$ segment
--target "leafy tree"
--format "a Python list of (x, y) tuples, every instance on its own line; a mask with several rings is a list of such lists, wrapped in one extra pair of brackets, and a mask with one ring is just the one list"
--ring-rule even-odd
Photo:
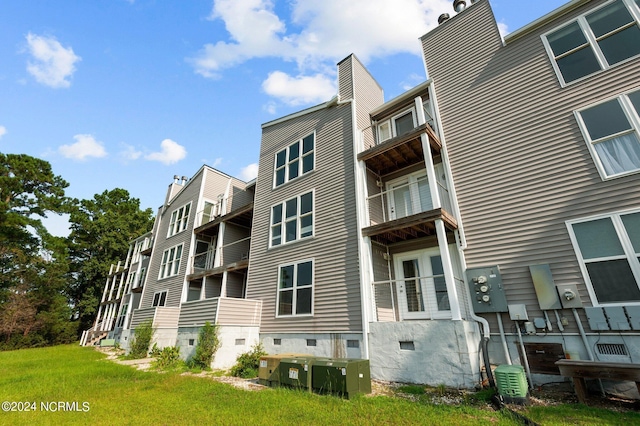
[(26, 155), (0, 153), (0, 338), (0, 348), (13, 348), (47, 344), (53, 341), (68, 341), (76, 336), (70, 318), (70, 312), (64, 292), (67, 272), (66, 247), (64, 240), (51, 236), (42, 225), (41, 219), (51, 212), (62, 213), (68, 208), (68, 200), (64, 195), (64, 190), (68, 185), (61, 177), (54, 174), (48, 162)]
[(211, 364), (217, 351), (220, 346), (219, 333), (219, 327), (216, 323), (212, 325), (208, 320), (200, 330), (198, 341), (194, 355), (189, 361), (189, 366), (207, 370), (211, 368)]
[(153, 223), (153, 213), (151, 209), (141, 210), (139, 199), (130, 197), (128, 191), (117, 188), (95, 195), (91, 200), (75, 200), (70, 216), (71, 233), (69, 239), (72, 283), (69, 289), (69, 293), (80, 319), (80, 327), (84, 329), (90, 326), (96, 315), (102, 293), (108, 274), (110, 265), (126, 258), (130, 241), (150, 230)]

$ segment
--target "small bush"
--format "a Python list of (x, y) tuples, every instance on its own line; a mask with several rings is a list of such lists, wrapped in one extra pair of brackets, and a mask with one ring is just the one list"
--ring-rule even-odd
[(244, 378), (252, 378), (258, 375), (260, 357), (267, 355), (260, 342), (252, 347), (251, 351), (241, 354), (237, 359), (236, 363), (231, 370), (231, 375)]
[(198, 368), (206, 370), (210, 369), (210, 366), (213, 360), (214, 356), (220, 345), (218, 334), (218, 325), (206, 322), (200, 331), (195, 353), (191, 359), (190, 359), (188, 364), (190, 368)]
[(172, 369), (178, 367), (180, 363), (180, 348), (177, 346), (172, 346), (166, 347), (160, 350), (155, 345), (152, 351), (152, 355), (157, 359), (154, 363), (154, 367), (161, 369)]
[(147, 320), (138, 325), (134, 331), (134, 336), (131, 341), (130, 352), (128, 358), (135, 359), (146, 358), (148, 354), (150, 344), (155, 332), (152, 324), (152, 320)]

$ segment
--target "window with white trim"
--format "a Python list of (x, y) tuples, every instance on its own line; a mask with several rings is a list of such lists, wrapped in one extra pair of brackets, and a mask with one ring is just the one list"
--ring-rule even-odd
[(315, 133), (312, 133), (290, 145), (276, 154), (275, 160), (274, 183), (275, 188), (285, 183), (309, 172), (314, 169), (314, 155)]
[(180, 262), (183, 248), (183, 244), (178, 245), (168, 249), (163, 252), (161, 264), (159, 274), (159, 279), (167, 278), (178, 274), (180, 266)]
[(167, 290), (159, 292), (154, 293), (154, 295), (152, 305), (154, 307), (161, 306), (165, 306), (166, 302), (167, 294)]
[(297, 240), (313, 236), (313, 191), (311, 191), (283, 202), (272, 207), (271, 216), (270, 239), (270, 247), (286, 244)]
[(144, 285), (144, 282), (146, 278), (146, 274), (147, 270), (144, 266), (140, 271), (140, 275), (138, 281), (135, 285), (136, 288)]
[(630, 58), (640, 55), (640, 8), (638, 0), (616, 0), (608, 3), (599, 8), (586, 13), (562, 27), (542, 36), (542, 39), (560, 81), (563, 85), (581, 79), (601, 70), (605, 70)]
[(170, 218), (169, 229), (168, 227), (167, 237), (170, 237), (174, 235), (187, 229), (189, 217), (191, 202), (173, 211)]
[(312, 315), (313, 297), (313, 260), (279, 266), (278, 288), (277, 301), (277, 316), (291, 316)]
[(640, 302), (640, 211), (618, 213), (567, 222), (569, 233), (591, 296), (595, 299), (594, 304), (608, 304), (617, 303)]
[(400, 136), (414, 129), (417, 125), (416, 117), (414, 108), (410, 108), (388, 119), (378, 123), (377, 129), (378, 139), (378, 143), (384, 142), (384, 141), (393, 137)]
[(576, 113), (576, 117), (594, 160), (602, 177), (608, 178), (621, 176), (640, 171), (640, 91), (635, 91), (578, 111)]

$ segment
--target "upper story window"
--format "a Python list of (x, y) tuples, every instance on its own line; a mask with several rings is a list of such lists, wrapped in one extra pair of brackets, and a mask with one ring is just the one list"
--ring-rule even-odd
[(152, 304), (153, 307), (161, 306), (165, 306), (166, 302), (167, 295), (167, 291), (165, 290), (166, 291), (156, 292), (154, 296)]
[(640, 0), (614, 0), (595, 10), (581, 16), (576, 20), (543, 36), (543, 41), (559, 79), (563, 85), (580, 79), (596, 72), (607, 69), (615, 65), (640, 54)]
[(314, 169), (314, 156), (315, 132), (290, 145), (276, 154), (275, 162), (274, 187), (280, 186), (284, 183), (296, 178)]
[(414, 108), (410, 108), (388, 119), (378, 123), (377, 129), (378, 137), (378, 144), (390, 138), (402, 135), (410, 131), (416, 127), (416, 118)]
[(187, 228), (191, 203), (189, 203), (173, 211), (171, 215), (167, 236), (170, 237), (178, 233), (183, 231)]
[(183, 244), (178, 245), (168, 249), (163, 252), (161, 264), (159, 274), (159, 279), (161, 279), (177, 275), (179, 271), (181, 256), (182, 254)]
[(576, 117), (594, 160), (603, 179), (621, 176), (640, 171), (640, 91), (635, 91), (578, 111), (576, 113)]
[(313, 234), (313, 192), (309, 192), (293, 198), (272, 207), (271, 217), (270, 238), (270, 247), (276, 246), (312, 236)]
[(313, 261), (305, 261), (299, 263), (284, 265), (279, 267), (279, 278), (277, 300), (277, 316), (312, 315), (313, 297)]
[(587, 219), (582, 219), (568, 222), (567, 226), (590, 294), (594, 301), (594, 305), (599, 304), (640, 302), (640, 211), (609, 214)]
[(143, 241), (139, 241), (135, 243), (134, 249), (131, 262), (133, 264), (139, 262), (140, 258), (140, 254), (143, 249), (145, 243), (144, 239)]

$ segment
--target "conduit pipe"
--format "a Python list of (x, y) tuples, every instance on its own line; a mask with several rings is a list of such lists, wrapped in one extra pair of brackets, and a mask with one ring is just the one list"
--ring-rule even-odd
[(502, 317), (500, 312), (497, 312), (496, 315), (500, 333), (502, 343), (505, 356), (508, 365), (512, 365), (512, 363), (508, 348), (506, 337), (503, 324)]
[(520, 328), (520, 324), (516, 321), (516, 326), (518, 334), (519, 342), (524, 362), (524, 365), (529, 382), (529, 388), (533, 390), (533, 383), (531, 373), (525, 348), (523, 342), (522, 336)]

